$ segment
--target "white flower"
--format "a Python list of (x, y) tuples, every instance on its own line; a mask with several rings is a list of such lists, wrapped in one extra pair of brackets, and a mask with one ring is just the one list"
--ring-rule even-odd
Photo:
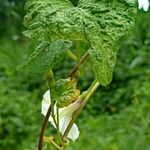
[(149, 5), (149, 0), (138, 0), (139, 5), (139, 9), (143, 9), (144, 11), (148, 11), (149, 7), (150, 3)]
[[(80, 106), (80, 101), (75, 101), (75, 102), (71, 104), (66, 107), (61, 108), (57, 109), (59, 110), (59, 129), (62, 134), (63, 135), (70, 121), (71, 121), (73, 112)], [(42, 108), (41, 112), (45, 117), (46, 115), (46, 114), (51, 103), (50, 91), (48, 90), (43, 96), (42, 104)], [(79, 136), (79, 131), (77, 125), (74, 123), (67, 137), (73, 140), (74, 142)], [(54, 121), (51, 115), (49, 118), (49, 120), (54, 127), (56, 128)], [(54, 107), (54, 115), (57, 116), (57, 111), (56, 113), (57, 108), (55, 104)]]

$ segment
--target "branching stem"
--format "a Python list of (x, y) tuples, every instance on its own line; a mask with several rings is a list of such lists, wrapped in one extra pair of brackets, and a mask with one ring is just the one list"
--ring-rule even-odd
[[(95, 80), (86, 92), (83, 92), (80, 96), (81, 102), (80, 106), (73, 114), (72, 119), (69, 124), (65, 131), (63, 136), (62, 139), (63, 141), (61, 142), (65, 141), (66, 138), (73, 124), (83, 108), (88, 100), (93, 94), (100, 84), (99, 83), (99, 82)], [(44, 134), (47, 124), (50, 114), (52, 113), (52, 116), (54, 120), (55, 124), (57, 128), (58, 133), (59, 131), (59, 117), (58, 115), (59, 113), (57, 109), (57, 122), (54, 115), (54, 108), (53, 110), (54, 103), (52, 102), (51, 106), (49, 108), (45, 118), (43, 122), (40, 135), (39, 139), (38, 150), (42, 150), (42, 144), (43, 142)], [(75, 78), (73, 77), (75, 77), (77, 73), (80, 68), (79, 67), (79, 62), (81, 66), (84, 63), (88, 57), (88, 53), (85, 53), (82, 58), (69, 74), (67, 77)], [(53, 143), (55, 141), (50, 141), (55, 145), (57, 143)], [(57, 145), (58, 146), (57, 149), (61, 149), (62, 148)], [(47, 75), (49, 76), (53, 73), (49, 74)], [(52, 85), (56, 84), (54, 82), (54, 81), (52, 82), (55, 84), (52, 84)], [(51, 86), (50, 84), (49, 89), (50, 87)], [(58, 136), (60, 136), (59, 134)]]
[[(78, 65), (78, 63), (69, 74), (68, 76), (67, 74), (67, 78), (70, 77), (71, 77), (72, 80), (76, 75), (79, 68)], [(81, 66), (87, 59), (88, 57), (88, 53), (86, 52), (83, 56), (81, 60), (80, 61)]]
[[(81, 111), (89, 99), (93, 94), (99, 86), (100, 84), (96, 79), (89, 88), (86, 95), (83, 96), (86, 98), (82, 99), (81, 98), (82, 102), (80, 106), (74, 113), (72, 117), (72, 119), (69, 124), (65, 131), (63, 136), (63, 140), (66, 138), (72, 126), (76, 119), (79, 115)], [(81, 97), (83, 97), (82, 94)]]

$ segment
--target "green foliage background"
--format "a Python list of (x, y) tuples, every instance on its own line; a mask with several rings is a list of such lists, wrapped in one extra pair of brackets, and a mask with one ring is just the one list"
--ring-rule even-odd
[[(149, 62), (150, 54), (150, 12), (144, 13), (146, 12), (139, 11), (135, 27), (133, 33), (121, 39), (121, 47), (118, 54), (118, 60), (115, 69), (112, 83), (106, 87), (100, 87), (90, 100), (77, 122), (81, 131), (79, 139), (68, 147), (68, 150), (81, 150), (85, 149), (90, 150), (149, 150), (150, 144), (150, 60)], [(5, 150), (11, 150), (12, 148), (16, 150), (33, 150), (37, 149), (37, 142), (43, 117), (40, 112), (42, 95), (46, 89), (44, 78), (38, 75), (32, 75), (28, 73), (16, 71), (16, 67), (32, 52), (34, 45), (30, 45), (28, 40), (24, 38), (21, 33), (24, 28), (22, 25), (22, 19), (24, 15), (23, 6), (25, 0), (11, 1), (4, 0), (0, 2), (0, 149)], [(83, 73), (80, 78), (79, 87), (87, 88), (93, 79), (93, 73), (86, 66), (85, 70), (86, 79)], [(73, 65), (66, 59), (65, 63), (61, 66), (55, 69), (57, 78), (65, 76)], [(50, 134), (53, 130), (50, 123), (46, 134)], [(45, 150), (47, 146), (45, 145)]]

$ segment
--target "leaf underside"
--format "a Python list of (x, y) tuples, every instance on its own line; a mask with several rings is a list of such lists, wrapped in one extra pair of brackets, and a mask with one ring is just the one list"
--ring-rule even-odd
[(44, 42), (39, 45), (35, 51), (20, 67), (22, 69), (29, 70), (30, 72), (37, 73), (43, 73), (53, 69), (53, 67), (57, 66), (57, 65), (65, 56), (66, 51), (71, 48), (72, 44), (73, 43), (69, 41), (65, 41), (59, 40), (54, 42), (51, 44), (47, 44), (49, 43)]
[[(61, 0), (27, 0), (25, 7), (27, 13), (24, 20), (24, 23), (27, 28), (27, 30), (23, 33), (27, 36), (38, 43), (46, 41), (52, 44), (59, 40), (66, 41), (84, 41), (90, 43), (90, 49), (88, 52), (90, 57), (90, 61), (96, 77), (101, 84), (105, 86), (111, 82), (113, 70), (116, 61), (116, 57), (117, 51), (119, 47), (119, 39), (134, 26), (134, 19), (136, 14), (137, 8), (137, 4), (136, 0), (81, 0), (77, 1)], [(38, 56), (35, 64), (33, 59), (30, 63), (31, 67), (29, 67), (33, 71), (32, 67), (40, 65), (40, 66), (49, 66), (49, 69), (51, 69), (56, 65), (47, 65), (52, 60), (48, 60), (54, 55), (49, 51), (49, 53), (46, 52), (42, 55), (49, 55), (44, 57), (49, 59), (42, 62), (42, 58), (38, 63)], [(41, 68), (40, 72), (44, 72), (48, 68), (44, 69)], [(54, 47), (53, 51), (57, 51), (55, 55), (58, 51)], [(25, 64), (28, 65), (28, 63)]]

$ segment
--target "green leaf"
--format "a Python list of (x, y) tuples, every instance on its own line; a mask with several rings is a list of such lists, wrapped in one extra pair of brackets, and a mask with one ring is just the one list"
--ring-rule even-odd
[(117, 50), (119, 49), (119, 41), (122, 36), (127, 32), (131, 30), (134, 25), (134, 21), (136, 14), (135, 16), (137, 9), (136, 0), (124, 0), (120, 1), (114, 0), (116, 1), (110, 0), (80, 0), (79, 4), (78, 6), (88, 11), (91, 15), (95, 17), (94, 19), (93, 17), (93, 22), (95, 22), (95, 25), (87, 24), (87, 28), (86, 31), (91, 43), (91, 49), (89, 50), (90, 60), (97, 79), (101, 84), (102, 85), (106, 86), (110, 83), (112, 79), (113, 69), (115, 65), (116, 61)]
[(57, 103), (57, 107), (61, 107), (59, 108), (67, 106), (76, 100), (77, 100), (78, 96), (79, 98), (80, 92), (80, 91), (76, 89), (76, 80), (72, 80), (69, 78), (65, 79), (62, 79), (58, 80), (53, 88), (51, 88), (51, 93), (53, 101), (54, 99)]
[(113, 71), (114, 66), (115, 66), (117, 51), (119, 48), (119, 40), (126, 32), (130, 31), (134, 24), (137, 10), (137, 0), (78, 0), (80, 1), (70, 0), (28, 0), (26, 4), (26, 9), (27, 13), (25, 17), (24, 23), (28, 30), (23, 33), (32, 39), (37, 42), (47, 41), (51, 43), (61, 39), (75, 42), (78, 41), (85, 42), (89, 43), (90, 47), (89, 54), (91, 63), (96, 77), (101, 84), (105, 86), (111, 82)]
[(49, 44), (46, 42), (41, 43), (37, 48), (33, 54), (19, 67), (19, 69), (28, 70), (29, 72), (38, 73), (44, 73), (48, 71), (53, 69), (53, 67), (54, 67), (63, 59), (65, 55), (67, 50), (71, 48), (72, 44), (72, 42), (68, 41), (59, 40), (51, 44)]
[(82, 11), (81, 13), (80, 9), (76, 9), (72, 3), (68, 0), (35, 0), (28, 0), (26, 4), (26, 9), (27, 13), (24, 19), (24, 23), (28, 30), (24, 32), (25, 35), (37, 41), (45, 41), (54, 42), (54, 41), (59, 39), (76, 40), (81, 40), (85, 41), (84, 26), (83, 21), (79, 18), (83, 18)]

